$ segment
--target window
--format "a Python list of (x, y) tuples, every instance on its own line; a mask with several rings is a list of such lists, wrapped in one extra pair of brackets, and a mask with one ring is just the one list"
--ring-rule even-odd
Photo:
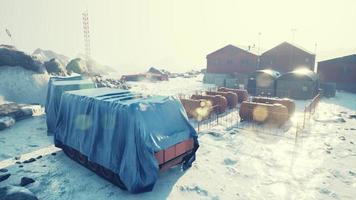
[(232, 60), (228, 59), (230, 60), (227, 60), (227, 64), (230, 65), (232, 64)]

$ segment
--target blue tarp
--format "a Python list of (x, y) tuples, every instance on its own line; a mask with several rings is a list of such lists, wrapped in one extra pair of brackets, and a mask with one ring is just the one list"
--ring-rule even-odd
[(78, 74), (79, 75), (67, 76), (69, 77), (59, 76), (51, 76), (48, 83), (47, 94), (47, 96), (45, 106), (45, 110), (46, 112), (48, 108), (47, 105), (48, 107), (49, 98), (47, 97), (51, 96), (51, 95), (50, 91), (51, 93), (52, 83), (55, 81), (60, 81), (77, 80), (83, 80), (83, 76), (82, 76)]
[(74, 80), (61, 79), (53, 78), (50, 79), (48, 86), (47, 96), (45, 108), (46, 115), (47, 129), (48, 132), (54, 132), (56, 123), (57, 115), (60, 103), (62, 93), (66, 91), (92, 88), (96, 87), (92, 80), (88, 79), (83, 80), (79, 80), (82, 78), (77, 77), (73, 77)]
[(56, 144), (65, 144), (79, 151), (83, 154), (88, 157), (88, 160), (99, 164), (111, 170), (120, 176), (122, 181), (128, 190), (133, 193), (137, 193), (151, 191), (158, 177), (159, 169), (158, 162), (155, 157), (154, 153), (168, 148), (190, 138), (194, 138), (195, 144), (194, 153), (184, 158), (183, 167), (184, 169), (188, 168), (195, 159), (195, 152), (198, 148), (197, 133), (188, 121), (186, 114), (182, 105), (178, 98), (161, 96), (145, 97), (125, 90), (104, 88), (96, 88), (65, 92), (62, 96), (54, 139)]

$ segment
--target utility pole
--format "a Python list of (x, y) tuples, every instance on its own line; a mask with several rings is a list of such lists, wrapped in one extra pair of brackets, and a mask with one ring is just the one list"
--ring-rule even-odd
[(315, 42), (315, 46), (314, 53), (315, 57), (314, 58), (314, 71), (316, 74), (317, 70), (316, 57), (317, 47), (317, 42)]
[[(293, 69), (295, 68), (294, 55), (294, 49), (292, 49), (291, 56), (290, 68)], [(292, 28), (291, 30), (292, 34), (292, 42), (294, 45), (295, 41), (295, 34), (297, 30), (296, 28)]]
[(260, 50), (261, 36), (262, 33), (260, 32), (258, 32), (258, 52), (257, 52), (258, 54), (258, 58), (257, 69), (260, 69)]

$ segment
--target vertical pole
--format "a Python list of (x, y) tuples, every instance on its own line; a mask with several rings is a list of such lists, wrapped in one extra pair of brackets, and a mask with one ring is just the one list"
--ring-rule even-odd
[(306, 108), (305, 106), (304, 112), (303, 125), (303, 130), (305, 128), (305, 124), (306, 112)]
[(200, 131), (200, 121), (198, 121), (198, 134)]

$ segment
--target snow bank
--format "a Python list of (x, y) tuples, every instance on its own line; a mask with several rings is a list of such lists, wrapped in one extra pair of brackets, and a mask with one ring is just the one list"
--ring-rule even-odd
[(13, 101), (19, 103), (38, 103), (43, 105), (45, 102), (47, 88), (47, 84), (49, 79), (49, 74), (39, 74), (32, 71), (26, 70), (21, 67), (6, 67), (2, 66), (0, 69), (0, 103), (4, 101), (4, 100), (9, 101)]

